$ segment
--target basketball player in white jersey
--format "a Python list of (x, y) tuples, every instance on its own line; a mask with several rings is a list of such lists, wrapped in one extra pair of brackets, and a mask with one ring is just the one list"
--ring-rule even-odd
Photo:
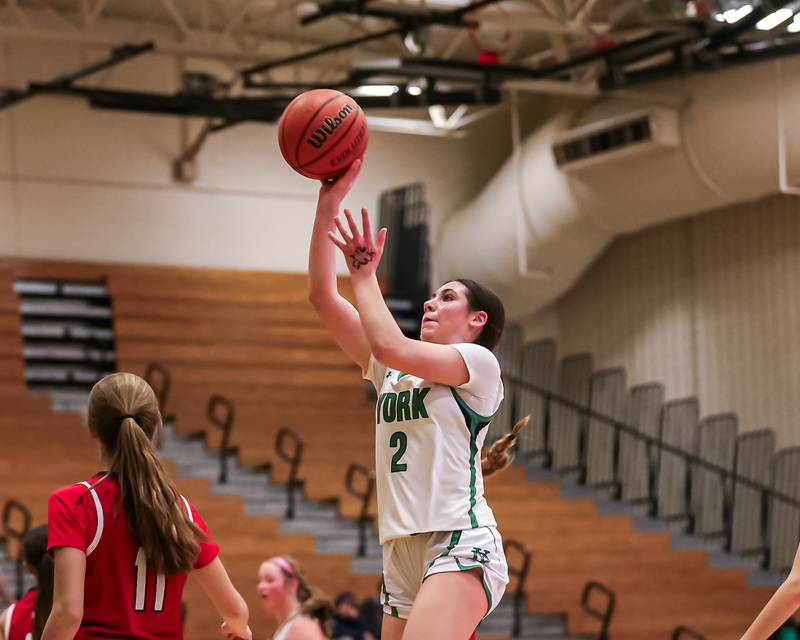
[[(366, 210), (362, 210), (363, 231), (359, 231), (349, 211), (345, 210), (349, 230), (338, 221), (339, 207), (361, 168), (358, 160), (342, 178), (321, 187), (310, 249), (309, 265), (311, 302), (343, 351), (360, 366), (379, 394), (376, 409), (376, 464), (380, 541), (383, 547), (383, 639), (388, 640), (467, 640), (481, 620), (498, 604), (508, 582), (507, 566), (494, 516), (484, 497), (480, 453), (488, 425), (504, 397), (499, 364), (491, 350), (500, 338), (504, 323), (503, 305), (493, 293), (470, 280), (455, 280), (442, 285), (425, 304), (420, 340), (405, 338), (385, 304), (375, 275), (387, 234), (384, 228), (374, 242)], [(356, 300), (355, 307), (338, 293), (335, 270), (335, 246), (345, 254)]]

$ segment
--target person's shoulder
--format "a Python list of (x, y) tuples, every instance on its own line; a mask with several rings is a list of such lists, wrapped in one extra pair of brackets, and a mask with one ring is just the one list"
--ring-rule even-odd
[(499, 366), (499, 362), (497, 356), (491, 350), (484, 346), (474, 343), (470, 343), (456, 343), (451, 345), (459, 351), (462, 355), (462, 357), (466, 357), (470, 359), (480, 359), (481, 361), (485, 361), (495, 363)]
[(291, 626), (287, 635), (286, 640), (312, 640), (325, 637), (317, 620), (308, 616), (299, 616)]
[(75, 504), (91, 493), (91, 489), (100, 490), (100, 488), (114, 490), (114, 480), (107, 475), (97, 474), (85, 480), (61, 487), (52, 492), (51, 499), (56, 499), (67, 504)]

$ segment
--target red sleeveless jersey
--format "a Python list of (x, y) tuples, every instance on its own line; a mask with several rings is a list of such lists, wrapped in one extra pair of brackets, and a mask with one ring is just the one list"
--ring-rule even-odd
[(6, 640), (31, 640), (34, 623), (34, 615), (37, 591), (36, 588), (32, 588), (18, 601), (10, 606), (6, 611), (6, 615), (4, 632)]
[[(183, 589), (187, 578), (186, 572), (168, 577), (158, 574), (147, 565), (144, 552), (129, 534), (127, 518), (121, 503), (119, 486), (114, 474), (98, 474), (84, 482), (59, 489), (51, 495), (48, 507), (48, 550), (52, 553), (56, 547), (71, 547), (83, 551), (87, 555), (84, 594), (84, 617), (74, 640), (87, 640), (121, 638), (135, 638), (143, 640), (178, 640), (184, 637), (181, 613)], [(217, 557), (220, 547), (213, 541), (203, 520), (186, 499), (180, 496), (181, 506), (195, 523), (206, 533), (207, 541), (200, 543), (200, 553), (194, 565), (195, 570), (204, 567)]]

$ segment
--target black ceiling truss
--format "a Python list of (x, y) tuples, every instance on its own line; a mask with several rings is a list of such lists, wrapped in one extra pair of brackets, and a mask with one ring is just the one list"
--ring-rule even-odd
[(343, 14), (365, 15), (395, 21), (395, 26), (373, 33), (327, 45), (294, 55), (256, 65), (241, 71), (245, 87), (254, 88), (269, 87), (269, 83), (259, 82), (252, 77), (282, 66), (290, 65), (337, 51), (354, 47), (375, 40), (383, 39), (396, 35), (403, 35), (436, 25), (459, 28), (468, 28), (475, 27), (480, 23), (466, 18), (469, 14), (490, 5), (497, 3), (501, 0), (476, 0), (464, 7), (448, 11), (436, 10), (426, 10), (411, 11), (404, 8), (394, 9), (378, 8), (368, 6), (369, 0), (332, 0), (328, 2), (319, 4), (318, 12), (301, 20), (301, 24), (307, 24), (332, 15)]
[[(577, 55), (565, 61), (537, 67), (510, 64), (488, 65), (473, 62), (425, 57), (411, 57), (356, 67), (339, 79), (324, 85), (346, 91), (367, 85), (397, 85), (392, 95), (356, 97), (364, 109), (468, 105), (493, 105), (501, 101), (504, 82), (511, 80), (559, 80), (568, 84), (574, 71), (596, 66), (600, 90), (611, 91), (672, 77), (762, 61), (777, 57), (800, 54), (800, 35), (777, 38), (770, 36), (757, 40), (743, 38), (763, 17), (789, 4), (789, 0), (765, 0), (746, 17), (731, 25), (700, 21), (688, 21), (666, 26), (646, 35), (603, 50)], [(94, 108), (209, 119), (209, 131), (219, 131), (243, 122), (276, 123), (285, 106), (301, 91), (323, 85), (255, 81), (251, 77), (282, 65), (294, 64), (333, 50), (354, 46), (355, 38), (242, 70), (242, 77), (252, 87), (246, 96), (230, 97), (227, 87), (212, 77), (185, 77), (182, 90), (171, 94), (113, 90), (76, 84), (79, 80), (155, 49), (152, 42), (116, 47), (107, 58), (75, 72), (41, 83), (32, 83), (23, 91), (13, 90), (0, 94), (0, 110), (40, 94), (65, 94), (84, 98)], [(402, 32), (411, 27), (438, 25), (461, 27), (471, 24), (467, 14), (499, 0), (479, 0), (454, 11), (392, 11), (373, 5), (371, 0), (331, 0), (319, 4), (319, 11), (303, 19), (308, 24), (335, 14), (367, 15), (390, 19), (398, 23), (390, 29), (363, 37), (372, 39)], [(659, 65), (632, 70), (628, 67), (650, 60), (666, 60)]]

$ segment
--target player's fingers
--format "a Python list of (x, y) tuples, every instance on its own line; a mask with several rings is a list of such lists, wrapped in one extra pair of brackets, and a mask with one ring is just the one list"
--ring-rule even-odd
[(344, 252), (346, 252), (348, 245), (340, 240), (332, 231), (329, 231), (328, 234), (329, 239), (333, 242), (334, 245)]
[(384, 227), (379, 230), (377, 240), (377, 252), (382, 253), (385, 243), (388, 232), (388, 229)]
[[(334, 222), (340, 234), (342, 239), (346, 242), (353, 242), (353, 238), (345, 229), (339, 218), (334, 218)], [(347, 213), (347, 210), (344, 211)]]
[(360, 233), (356, 225), (352, 214), (349, 209), (345, 209), (344, 212), (350, 229), (354, 240), (360, 237)]
[(368, 211), (365, 207), (361, 209), (362, 223), (362, 231), (364, 239), (368, 242), (372, 242), (373, 238), (369, 216)]

